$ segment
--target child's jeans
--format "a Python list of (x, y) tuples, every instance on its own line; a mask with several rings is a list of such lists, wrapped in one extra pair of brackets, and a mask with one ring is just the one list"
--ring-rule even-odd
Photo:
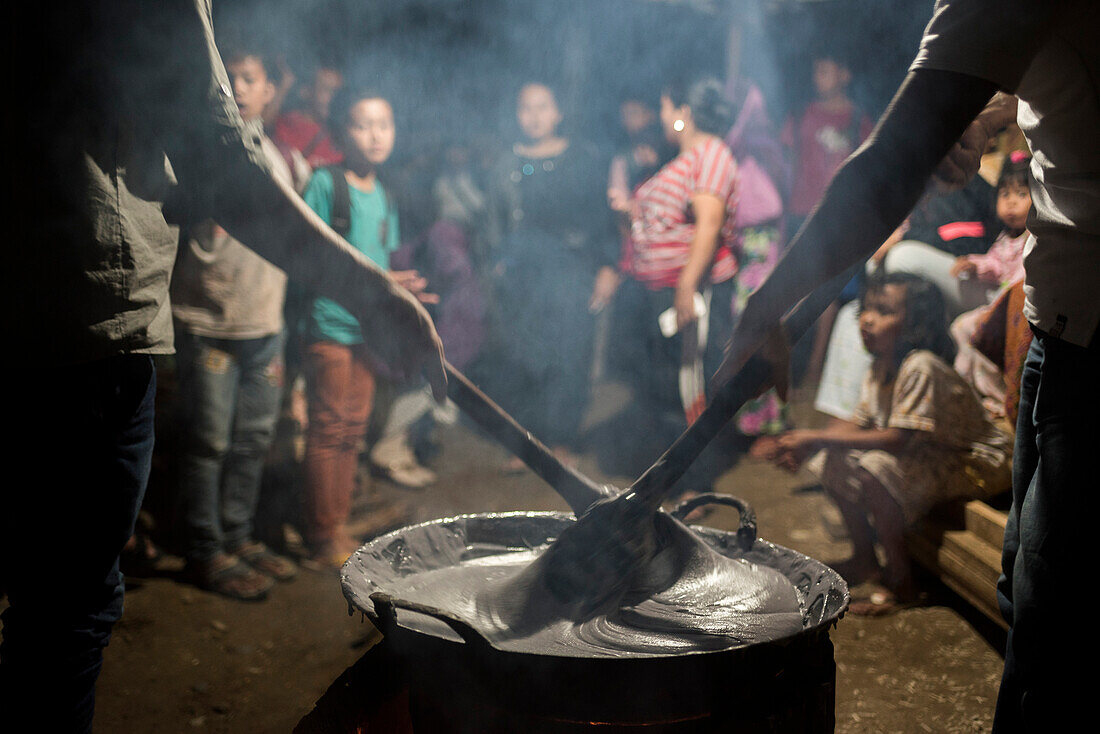
[(185, 508), (186, 533), (185, 552), (189, 561), (208, 561), (221, 550), (234, 548), (250, 540), (265, 460), (272, 440), (282, 394), (285, 338), (283, 332), (255, 339), (228, 340), (197, 336), (177, 327), (176, 335), (181, 404), (186, 416), (180, 463), (180, 489)]

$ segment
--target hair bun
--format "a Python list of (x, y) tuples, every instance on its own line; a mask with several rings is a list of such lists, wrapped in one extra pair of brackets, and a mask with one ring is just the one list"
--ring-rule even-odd
[(734, 107), (726, 97), (723, 84), (716, 77), (708, 76), (696, 80), (687, 90), (687, 104), (691, 108), (697, 127), (707, 132), (722, 135), (731, 127), (734, 121)]

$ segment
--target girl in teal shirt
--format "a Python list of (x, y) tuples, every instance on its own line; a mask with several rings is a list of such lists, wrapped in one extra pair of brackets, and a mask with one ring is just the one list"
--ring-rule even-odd
[[(342, 307), (329, 299), (317, 298), (311, 309), (305, 360), (309, 413), (305, 458), (304, 536), (316, 564), (337, 569), (359, 545), (346, 528), (357, 472), (359, 443), (364, 434), (374, 400), (375, 378), (370, 368), (369, 344), (365, 344), (357, 320)], [(382, 268), (388, 269), (390, 254), (400, 242), (396, 210), (377, 177), (377, 169), (391, 154), (395, 138), (393, 107), (381, 94), (368, 89), (347, 87), (333, 101), (331, 118), (335, 128), (334, 139), (346, 155), (342, 166), (317, 170), (302, 196), (310, 207), (346, 238), (349, 243)], [(400, 282), (428, 303), (433, 299), (423, 292), (426, 282), (413, 271), (391, 273)]]

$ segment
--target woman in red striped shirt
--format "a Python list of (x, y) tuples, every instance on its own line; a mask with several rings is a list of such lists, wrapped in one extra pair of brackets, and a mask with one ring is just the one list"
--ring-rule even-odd
[[(717, 78), (705, 77), (686, 85), (673, 84), (661, 95), (660, 120), (668, 140), (679, 148), (679, 154), (636, 190), (631, 206), (631, 246), (621, 266), (640, 295), (639, 328), (644, 330), (648, 363), (639, 373), (638, 398), (672, 437), (684, 428), (684, 418), (692, 422), (705, 405), (707, 377), (720, 365), (723, 345), (732, 328), (731, 301), (736, 270), (734, 217), (738, 199), (738, 168), (722, 136), (730, 129), (734, 112)], [(705, 480), (697, 476), (680, 480), (685, 488), (700, 489)], [(664, 334), (659, 326), (659, 315), (671, 309), (675, 321), (667, 316)], [(705, 316), (700, 319), (696, 304), (700, 300), (705, 307)]]

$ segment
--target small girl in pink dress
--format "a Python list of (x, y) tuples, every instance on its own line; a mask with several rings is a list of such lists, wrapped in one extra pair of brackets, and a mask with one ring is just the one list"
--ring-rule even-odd
[[(1031, 201), (1027, 178), (1030, 158), (1017, 150), (1004, 163), (997, 185), (996, 213), (1005, 227), (987, 252), (958, 258), (951, 271), (956, 277), (976, 279), (989, 287), (991, 292), (990, 303), (1004, 290), (1024, 278), (1023, 251), (1029, 235), (1026, 227)], [(1005, 386), (1001, 370), (972, 345), (972, 338), (982, 317), (991, 306), (985, 305), (962, 314), (952, 323), (950, 331), (958, 346), (954, 367), (979, 393), (983, 403), (993, 416), (1000, 417), (1004, 415)]]

